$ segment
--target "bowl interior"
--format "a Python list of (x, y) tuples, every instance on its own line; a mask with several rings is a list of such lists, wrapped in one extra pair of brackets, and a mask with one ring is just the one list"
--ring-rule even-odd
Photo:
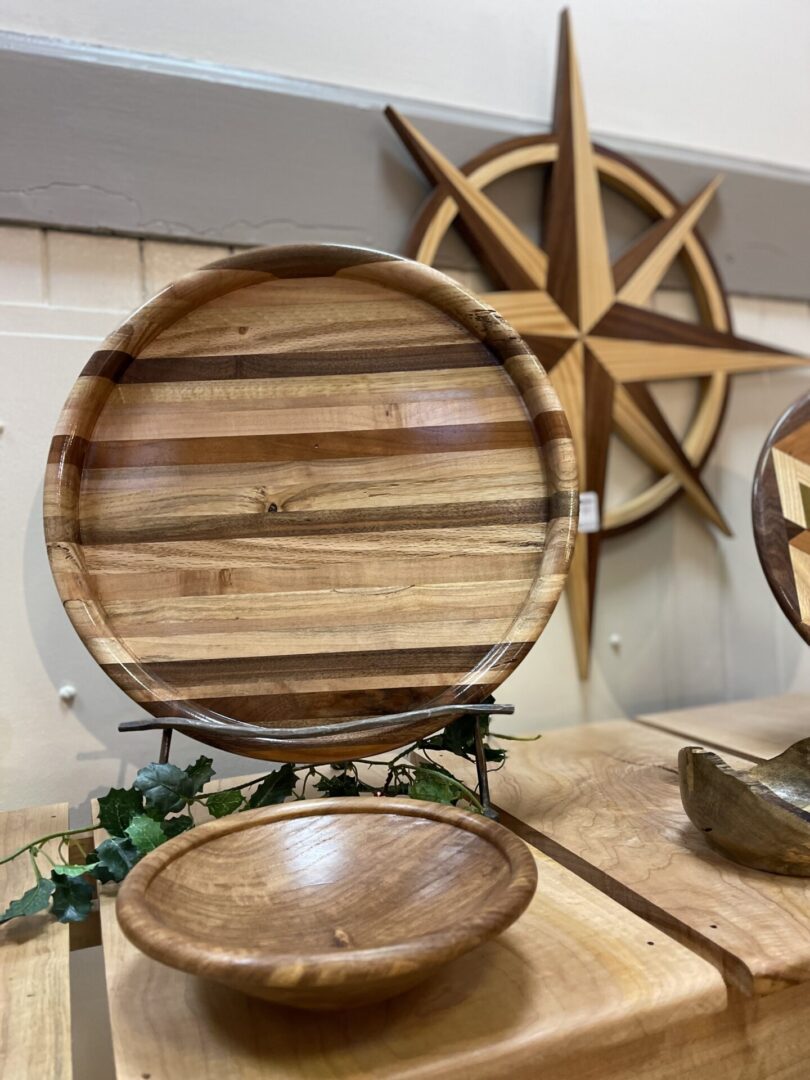
[(320, 953), (342, 948), (377, 948), (400, 943), (452, 926), (478, 913), (492, 895), (506, 887), (512, 874), (505, 855), (489, 840), (463, 828), (439, 821), (388, 813), (352, 813), (287, 819), (269, 822), (220, 835), (172, 860), (150, 883), (144, 899), (153, 916), (176, 933), (201, 942), (279, 952)]

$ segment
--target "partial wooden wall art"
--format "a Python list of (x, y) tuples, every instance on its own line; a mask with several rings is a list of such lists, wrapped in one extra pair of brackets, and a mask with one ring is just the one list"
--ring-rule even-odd
[[(552, 133), (518, 138), (493, 146), (457, 168), (407, 119), (389, 108), (386, 115), (428, 181), (436, 188), (416, 222), (405, 250), (412, 257), (433, 264), (448, 229), (456, 227), (497, 289), (481, 296), (515, 326), (548, 370), (570, 422), (579, 465), (580, 488), (598, 508), (594, 531), (579, 534), (567, 588), (580, 677), (588, 676), (601, 541), (646, 522), (682, 491), (703, 519), (726, 534), (731, 530), (700, 475), (718, 434), (726, 401), (729, 375), (803, 364), (805, 360), (733, 335), (724, 287), (696, 228), (720, 181), (716, 177), (684, 204), (628, 159), (590, 141), (569, 16), (562, 14)], [(487, 186), (512, 172), (536, 165), (547, 170), (541, 244), (532, 241), (486, 193)], [(610, 434), (616, 433), (659, 478), (649, 487), (617, 507), (605, 501)], [(615, 260), (608, 251), (602, 185), (612, 189), (644, 211), (650, 226)], [(649, 383), (686, 378), (702, 379), (699, 402), (686, 432), (679, 438), (656, 401)], [(652, 312), (648, 303), (676, 261), (686, 270), (700, 315), (699, 325)]]
[(768, 584), (787, 618), (803, 639), (810, 645), (810, 393), (796, 401), (775, 424), (762, 449), (755, 473), (752, 501), (754, 535), (758, 554)]

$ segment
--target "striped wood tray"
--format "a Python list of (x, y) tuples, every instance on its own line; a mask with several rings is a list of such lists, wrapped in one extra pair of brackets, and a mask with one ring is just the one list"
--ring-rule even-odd
[[(381, 752), (429, 734), (446, 720), (398, 721), (371, 732), (330, 730), (344, 721), (440, 705), (478, 703), (514, 669), (540, 634), (562, 590), (576, 528), (576, 469), (566, 420), (542, 367), (504, 320), (434, 269), (381, 253), (336, 245), (261, 249), (217, 262), (177, 281), (140, 309), (90, 359), (71, 392), (52, 441), (45, 491), (46, 532), (52, 569), (68, 615), (93, 656), (115, 682), (151, 714), (206, 722), (204, 742), (275, 760), (324, 761)], [(235, 723), (295, 729), (296, 737), (262, 745), (217, 733), (216, 724)]]

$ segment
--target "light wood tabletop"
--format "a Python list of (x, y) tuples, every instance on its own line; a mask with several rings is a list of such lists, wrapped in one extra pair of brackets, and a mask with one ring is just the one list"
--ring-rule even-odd
[[(69, 955), (69, 928), (44, 913), (0, 925), (0, 1076), (9, 1080), (45, 1077), (67, 1080), (72, 1076)], [(66, 803), (0, 813), (0, 854), (11, 853), (34, 838), (68, 828), (68, 807)], [(7, 901), (21, 896), (32, 884), (31, 866), (27, 857), (0, 866), (0, 909), (4, 908)], [(54, 857), (56, 843), (42, 849)]]
[(640, 722), (683, 737), (690, 742), (721, 751), (728, 751), (754, 762), (777, 756), (795, 742), (810, 735), (810, 694), (789, 694), (774, 697), (670, 711), (656, 714), (643, 714), (636, 718)]
[[(713, 851), (685, 815), (679, 794), (677, 756), (682, 739), (630, 721), (612, 721), (551, 732), (537, 742), (512, 744), (508, 767), (491, 777), (492, 800), (516, 820), (509, 823), (532, 844), (560, 861), (638, 914), (683, 941), (716, 964), (744, 995), (762, 995), (810, 981), (810, 889), (806, 880), (756, 871), (736, 864)], [(744, 768), (749, 763), (726, 754), (730, 766)]]

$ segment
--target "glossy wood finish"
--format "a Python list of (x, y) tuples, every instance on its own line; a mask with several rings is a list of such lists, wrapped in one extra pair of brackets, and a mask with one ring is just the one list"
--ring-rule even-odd
[(810, 393), (794, 403), (777, 422), (765, 442), (756, 467), (752, 498), (754, 535), (759, 558), (769, 585), (787, 618), (805, 641), (810, 643), (810, 533), (802, 496), (803, 480), (810, 480)]
[(712, 848), (746, 866), (777, 874), (810, 877), (810, 739), (803, 739), (775, 758), (745, 770), (733, 770), (717, 754), (699, 747), (684, 747), (679, 754), (680, 789), (684, 807), (690, 819)]
[(136, 945), (154, 959), (271, 1001), (311, 1009), (347, 1008), (383, 1000), (416, 985), (441, 966), (501, 932), (525, 910), (538, 884), (535, 865), (527, 846), (495, 821), (457, 808), (399, 798), (346, 798), (298, 802), (244, 813), (199, 827), (152, 852), (129, 874), (118, 896), (117, 911), (122, 929)]
[[(704, 834), (694, 828), (683, 809), (679, 790), (678, 755), (684, 740), (629, 721), (613, 721), (551, 732), (535, 743), (509, 743), (509, 767), (491, 775), (491, 794), (503, 821), (531, 843), (581, 874), (584, 878), (716, 964), (733, 988), (746, 996), (768, 995), (801, 984), (810, 987), (810, 884), (805, 879), (779, 876), (739, 866), (711, 849)], [(733, 769), (745, 769), (749, 763), (729, 755), (726, 760)]]
[[(569, 14), (562, 13), (552, 135), (502, 142), (460, 169), (455, 167), (405, 118), (388, 108), (387, 116), (419, 167), (437, 191), (417, 222), (406, 250), (415, 257), (431, 263), (448, 228), (455, 223), (500, 291), (487, 293), (485, 298), (516, 326), (549, 371), (571, 425), (580, 469), (580, 488), (595, 495), (605, 520), (602, 530), (578, 538), (568, 583), (571, 616), (580, 674), (587, 677), (601, 541), (607, 531), (641, 524), (681, 488), (704, 518), (728, 534), (729, 528), (699, 475), (722, 418), (727, 374), (787, 366), (805, 361), (731, 335), (724, 291), (715, 270), (694, 231), (717, 186), (716, 179), (683, 206), (630, 162), (591, 145)], [(549, 165), (542, 247), (531, 243), (483, 190), (491, 180), (531, 165)], [(610, 437), (614, 429), (659, 476), (663, 478), (612, 515), (605, 508), (605, 484)], [(683, 441), (676, 437), (644, 381), (711, 376), (701, 408)], [(608, 250), (601, 190), (601, 178), (640, 205), (653, 219), (649, 228), (613, 263)], [(704, 324), (698, 326), (658, 315), (646, 307), (668, 270), (683, 253)]]
[[(47, 912), (10, 921), (0, 927), (0, 1076), (12, 1080), (45, 1077), (54, 1080), (68, 1080), (72, 1077), (69, 938), (69, 926), (57, 923)], [(68, 828), (68, 807), (66, 803), (0, 813), (0, 855), (8, 854), (37, 837)], [(33, 883), (31, 864), (27, 856), (0, 866), (0, 911), (12, 900), (20, 897)], [(57, 859), (56, 841), (46, 844), (43, 851), (52, 858)], [(43, 858), (43, 873), (47, 864)]]
[[(67, 612), (90, 652), (120, 686), (153, 715), (297, 728), (418, 708), (479, 702), (507, 676), (539, 636), (562, 589), (576, 530), (576, 469), (565, 416), (541, 366), (503, 319), (435, 270), (385, 254), (344, 247), (315, 246), (258, 250), (222, 261), (176, 282), (133, 315), (90, 360), (69, 398), (53, 440), (45, 490), (46, 529), (51, 565)], [(298, 739), (271, 749), (210, 734), (205, 740), (245, 753), (280, 759), (327, 761), (385, 750), (435, 730), (443, 721), (433, 718), (369, 733)]]

